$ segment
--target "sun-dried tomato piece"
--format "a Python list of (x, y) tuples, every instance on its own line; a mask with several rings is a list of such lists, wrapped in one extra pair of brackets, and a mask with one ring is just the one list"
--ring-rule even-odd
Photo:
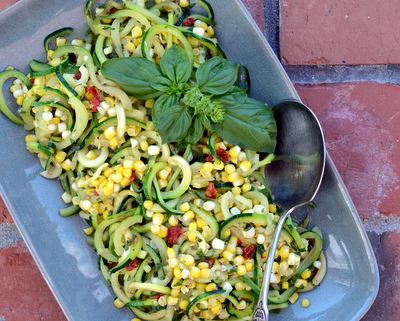
[(169, 247), (170, 247), (176, 243), (179, 236), (184, 233), (184, 230), (181, 228), (177, 226), (173, 226), (168, 229), (167, 239), (167, 243)]
[(205, 196), (208, 198), (212, 199), (216, 199), (217, 193), (217, 189), (216, 189), (214, 184), (213, 182), (209, 182), (209, 184), (206, 190)]
[(248, 246), (243, 248), (243, 257), (246, 261), (247, 260), (253, 257), (256, 248), (255, 245), (250, 245)]

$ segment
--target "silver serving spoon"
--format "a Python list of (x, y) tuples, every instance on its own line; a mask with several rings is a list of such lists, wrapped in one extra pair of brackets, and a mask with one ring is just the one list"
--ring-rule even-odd
[(273, 162), (266, 166), (265, 177), (274, 197), (274, 201), (284, 210), (276, 226), (265, 266), (263, 281), (260, 291), (259, 300), (252, 320), (268, 320), (268, 293), (273, 263), (280, 234), (284, 224), (290, 213), (297, 208), (311, 201), (315, 196), (321, 183), (325, 165), (326, 156), (324, 139), (321, 127), (316, 117), (308, 107), (298, 101), (284, 101), (273, 108), (277, 126), (277, 144), (275, 152), (276, 156)]

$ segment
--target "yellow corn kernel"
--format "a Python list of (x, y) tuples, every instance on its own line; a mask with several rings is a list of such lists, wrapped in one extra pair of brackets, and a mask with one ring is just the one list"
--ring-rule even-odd
[(128, 178), (130, 178), (132, 175), (132, 170), (129, 168), (124, 168), (122, 172), (123, 177)]
[(246, 275), (247, 271), (245, 265), (241, 265), (237, 266), (236, 270), (237, 274), (241, 276)]
[(276, 212), (277, 209), (275, 204), (269, 204), (269, 212), (273, 213), (277, 213)]
[(244, 171), (242, 172), (246, 172), (251, 169), (252, 165), (250, 161), (246, 160), (241, 162), (239, 167)]
[(221, 310), (221, 306), (219, 305), (215, 305), (210, 309), (211, 313), (213, 313), (215, 315), (219, 314)]
[(113, 168), (107, 168), (103, 173), (103, 175), (107, 178), (114, 173), (114, 172)]
[(67, 39), (64, 37), (60, 37), (62, 36), (58, 37), (57, 36), (55, 43), (57, 47), (63, 46), (67, 44)]
[(154, 101), (154, 99), (149, 99), (145, 101), (145, 107), (149, 109), (152, 108)]
[(195, 222), (191, 222), (188, 226), (188, 231), (196, 231), (198, 226), (197, 227), (197, 223)]
[(178, 288), (173, 288), (170, 293), (171, 296), (174, 297), (178, 297), (180, 293), (180, 289)]
[(123, 308), (125, 305), (122, 301), (117, 298), (117, 299), (114, 300), (114, 306), (117, 308)]
[(241, 188), (242, 192), (245, 193), (251, 190), (252, 188), (251, 184), (250, 183), (246, 183), (242, 185)]
[(289, 299), (290, 303), (294, 304), (298, 299), (299, 296), (297, 292), (295, 292)]
[(174, 269), (178, 267), (179, 266), (179, 262), (177, 258), (171, 258), (169, 259), (168, 260), (168, 264), (171, 269)]
[(204, 21), (201, 20), (197, 20), (194, 22), (194, 26), (206, 30), (208, 26)]
[(240, 291), (245, 289), (246, 287), (245, 283), (241, 281), (237, 282), (236, 282), (234, 286), (235, 288), (235, 290)]
[(84, 229), (83, 228), (83, 232), (87, 235), (91, 235), (94, 231), (94, 228), (91, 226), (89, 227), (88, 227)]
[(65, 159), (67, 154), (65, 153), (67, 152), (61, 151), (57, 151), (55, 155), (55, 160), (60, 163), (64, 162)]
[(223, 252), (222, 253), (222, 257), (230, 261), (233, 260), (234, 256), (235, 255), (231, 252), (227, 250)]
[(176, 257), (176, 253), (174, 249), (172, 248), (167, 248), (167, 252), (166, 253), (168, 258), (174, 258)]
[(114, 148), (118, 146), (118, 141), (117, 137), (114, 137), (110, 139), (110, 147), (114, 149)]
[(279, 253), (278, 251), (280, 257), (283, 258), (288, 258), (290, 253), (290, 249), (289, 246), (285, 245), (284, 245), (279, 249)]
[(206, 31), (209, 36), (209, 37), (213, 37), (215, 34), (215, 33), (214, 29), (210, 26), (208, 26)]
[(112, 21), (112, 19), (108, 19), (104, 18), (103, 20), (102, 18), (102, 22), (105, 24), (110, 24)]
[(87, 159), (92, 160), (96, 159), (97, 157), (96, 153), (92, 150), (90, 151), (85, 155)]
[(143, 31), (139, 26), (135, 26), (132, 30), (132, 35), (134, 38), (138, 38), (142, 36), (143, 35)]
[(188, 202), (184, 202), (186, 203), (181, 204), (179, 208), (180, 211), (185, 212), (189, 211), (190, 209), (190, 204)]
[[(222, 235), (223, 237), (227, 237), (231, 236), (231, 232), (232, 233), (230, 229), (226, 229)], [(236, 252), (236, 246), (234, 250), (233, 247), (229, 247), (229, 251), (233, 253)], [(227, 249), (228, 251), (228, 248)]]
[(209, 283), (209, 285), (208, 283), (205, 289), (207, 293), (208, 292), (218, 289), (217, 288), (217, 287), (215, 283)]
[(124, 45), (124, 48), (130, 52), (134, 52), (136, 48), (136, 47), (132, 42), (128, 42), (128, 43)]
[(226, 166), (225, 164), (224, 170), (228, 175), (231, 174), (235, 173), (236, 169), (236, 167), (232, 164), (227, 164)]
[(214, 164), (210, 162), (205, 162), (203, 166), (203, 169), (210, 172), (214, 169)]
[(204, 227), (208, 225), (208, 224), (202, 217), (198, 217), (196, 220), (196, 228), (202, 229)]
[(146, 166), (142, 160), (136, 160), (133, 164), (133, 169), (136, 171), (143, 172), (145, 171), (147, 167)]
[(201, 269), (201, 273), (200, 277), (203, 278), (207, 279), (209, 278), (211, 274), (211, 270), (207, 267), (208, 268), (203, 268)]
[(159, 234), (157, 235), (162, 238), (166, 238), (168, 234), (168, 228), (163, 225), (161, 225)]
[(207, 269), (209, 268), (209, 264), (206, 262), (199, 262), (197, 266), (199, 269)]
[(238, 265), (243, 265), (245, 260), (244, 261), (244, 257), (241, 255), (237, 255), (234, 259), (233, 261), (235, 265), (240, 266)]
[(35, 142), (37, 141), (37, 137), (35, 135), (31, 134), (30, 135), (26, 135), (25, 138), (25, 142)]
[(238, 158), (240, 154), (241, 150), (240, 146), (234, 146), (231, 148), (230, 149), (228, 153), (231, 158)]
[(282, 289), (288, 289), (289, 287), (289, 282), (287, 281), (282, 282), (282, 286), (281, 284)]
[(195, 213), (194, 212), (190, 210), (191, 211), (186, 211), (184, 215), (183, 216), (183, 220), (187, 222), (188, 222), (194, 218), (195, 217)]
[(171, 226), (175, 226), (178, 225), (179, 221), (175, 215), (173, 215), (169, 217), (168, 222)]
[(158, 235), (160, 233), (161, 227), (160, 225), (153, 224), (151, 227), (151, 231), (153, 234)]
[(114, 126), (111, 126), (107, 128), (104, 131), (104, 137), (108, 139), (110, 139), (114, 138), (117, 133)]
[(17, 104), (21, 106), (22, 105), (24, 100), (24, 96), (22, 95), (18, 96), (18, 97), (16, 101)]
[(37, 77), (39, 78), (35, 78), (34, 83), (35, 86), (44, 86), (46, 84), (46, 80), (45, 77)]
[(193, 278), (199, 278), (201, 274), (201, 270), (198, 267), (194, 266), (192, 268), (191, 266), (190, 272), (190, 276)]
[(307, 286), (308, 282), (307, 280), (301, 279), (297, 279), (295, 283), (294, 284), (295, 287), (300, 288), (305, 288)]
[(189, 242), (194, 242), (198, 239), (197, 238), (196, 232), (192, 231), (191, 231), (187, 234), (187, 238)]
[(301, 303), (302, 307), (307, 308), (310, 306), (310, 301), (307, 299), (303, 299)]
[(229, 243), (226, 248), (226, 252), (227, 251), (233, 254), (236, 253), (236, 244), (233, 244)]
[(185, 255), (183, 258), (183, 264), (187, 266), (190, 266), (194, 264), (194, 257), (191, 255)]
[(153, 201), (149, 200), (147, 200), (143, 202), (143, 207), (148, 210), (151, 210), (152, 209), (154, 205)]
[(164, 214), (160, 213), (154, 213), (152, 217), (152, 220), (154, 224), (160, 225), (162, 224), (165, 217)]
[(227, 182), (229, 181), (228, 176), (229, 176), (228, 173), (227, 174), (225, 171), (221, 172), (220, 176), (221, 175), (220, 179), (221, 181), (222, 182)]
[(173, 257), (173, 258), (168, 259), (168, 264), (171, 269), (174, 269), (178, 267), (179, 266), (179, 262), (178, 259)]
[(182, 272), (179, 268), (175, 268), (174, 267), (173, 272), (175, 278), (180, 280), (181, 278), (182, 280)]
[(202, 177), (209, 178), (212, 176), (210, 171), (208, 171), (203, 168), (201, 170), (200, 168), (200, 173)]
[(252, 271), (254, 268), (254, 262), (252, 261), (247, 261), (246, 263), (245, 261), (245, 265), (247, 272), (248, 272)]
[(55, 124), (59, 124), (60, 122), (60, 118), (58, 117), (53, 117), (52, 121), (54, 125)]
[(306, 271), (305, 269), (301, 275), (302, 279), (308, 279), (311, 275), (311, 271), (310, 269), (306, 269)]
[(61, 163), (61, 167), (65, 170), (67, 170), (65, 171), (71, 170), (71, 161), (68, 159), (67, 159)]
[(179, 308), (183, 310), (186, 310), (187, 306), (188, 306), (189, 302), (188, 300), (181, 300), (179, 303)]
[(241, 194), (242, 190), (239, 186), (236, 186), (231, 189), (233, 195), (236, 196)]
[(149, 145), (147, 141), (141, 141), (139, 144), (140, 149), (144, 150), (142, 151), (147, 151), (149, 147)]
[(180, 0), (179, 5), (180, 7), (185, 8), (189, 6), (190, 2), (187, 0)]
[(272, 269), (272, 273), (277, 273), (280, 267), (280, 263), (279, 263), (275, 261), (273, 263)]
[(196, 282), (196, 289), (201, 290), (205, 290), (207, 284), (205, 283)]
[(112, 97), (108, 96), (104, 98), (104, 101), (108, 103), (110, 107), (114, 107), (115, 101), (116, 100)]
[(234, 172), (230, 174), (228, 174), (228, 181), (233, 183), (234, 182), (239, 180), (240, 178), (240, 176), (238, 172)]

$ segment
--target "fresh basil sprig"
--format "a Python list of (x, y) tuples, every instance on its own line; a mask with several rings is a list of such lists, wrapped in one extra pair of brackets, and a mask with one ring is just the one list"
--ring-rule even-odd
[(195, 144), (202, 138), (205, 128), (218, 133), (221, 138), (232, 144), (255, 151), (270, 153), (274, 151), (276, 143), (276, 123), (271, 109), (266, 105), (247, 96), (246, 92), (234, 85), (237, 80), (237, 72), (235, 67), (229, 60), (218, 57), (213, 57), (194, 69), (184, 49), (177, 46), (172, 46), (164, 53), (159, 66), (143, 57), (127, 57), (110, 59), (104, 62), (101, 68), (102, 75), (106, 78), (113, 81), (130, 95), (139, 99), (155, 99), (152, 111), (152, 120), (164, 143), (177, 142), (180, 149), (189, 144)]

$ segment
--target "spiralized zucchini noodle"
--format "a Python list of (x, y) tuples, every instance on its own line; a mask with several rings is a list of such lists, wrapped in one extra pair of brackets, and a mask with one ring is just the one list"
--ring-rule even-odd
[[(50, 179), (58, 179), (65, 191), (61, 198), (69, 206), (60, 210), (61, 216), (80, 215), (88, 225), (83, 231), (87, 236), (87, 242), (98, 254), (101, 273), (115, 292), (114, 307), (128, 308), (139, 318), (145, 320), (250, 320), (257, 301), (270, 242), (281, 211), (274, 202), (262, 173), (275, 156), (249, 150), (225, 141), (216, 133), (205, 129), (203, 138), (196, 144), (179, 151), (176, 144), (164, 144), (152, 121), (153, 99), (142, 100), (129, 95), (113, 82), (103, 77), (100, 71), (101, 64), (113, 57), (144, 57), (157, 65), (168, 48), (176, 44), (189, 53), (195, 69), (214, 56), (226, 57), (216, 39), (211, 5), (203, 0), (198, 0), (196, 4), (205, 14), (191, 14), (192, 5), (186, 0), (157, 1), (151, 6), (142, 0), (117, 2), (111, 0), (94, 8), (95, 0), (89, 0), (84, 9), (90, 32), (86, 38), (65, 37), (73, 32), (72, 28), (63, 28), (52, 33), (45, 40), (46, 62), (30, 61), (31, 72), (25, 74), (10, 67), (0, 74), (2, 88), (7, 79), (15, 78), (10, 88), (20, 109), (18, 115), (12, 112), (1, 93), (0, 106), (6, 116), (32, 133), (26, 136), (26, 148), (37, 156), (44, 169), (41, 175)], [(299, 294), (316, 288), (325, 276), (326, 264), (322, 249), (323, 240), (320, 229), (307, 230), (307, 221), (297, 224), (288, 219), (281, 234), (273, 268), (269, 293), (269, 310), (278, 312), (298, 300)], [(161, 29), (153, 28), (160, 25), (168, 26)]]

